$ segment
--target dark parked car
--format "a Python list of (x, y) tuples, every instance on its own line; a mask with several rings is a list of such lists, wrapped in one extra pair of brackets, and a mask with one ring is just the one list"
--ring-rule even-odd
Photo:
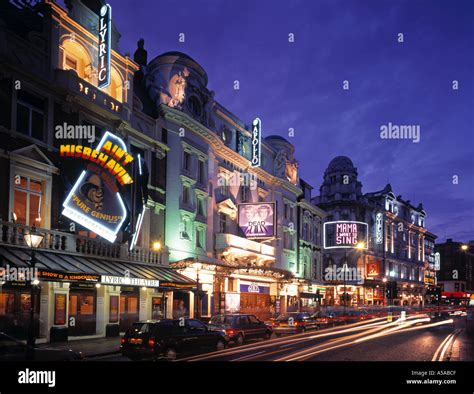
[(150, 359), (154, 360), (162, 358), (170, 360), (173, 360), (180, 356), (196, 354), (203, 352), (223, 349), (227, 346), (229, 338), (221, 331), (212, 331), (207, 328), (205, 324), (198, 320), (194, 319), (173, 320), (169, 319), (162, 320), (153, 320), (143, 321), (135, 323), (129, 328), (121, 339), (121, 351), (122, 355), (133, 360), (144, 359)]
[(290, 312), (279, 315), (272, 323), (274, 332), (276, 336), (280, 336), (283, 334), (289, 334), (300, 333), (304, 332), (308, 330), (318, 329), (318, 323), (316, 319), (306, 312)]
[(254, 339), (269, 339), (272, 334), (272, 328), (268, 325), (261, 321), (256, 316), (249, 314), (220, 314), (212, 317), (208, 325), (210, 330), (224, 330), (231, 342), (233, 342), (239, 345), (243, 344), (245, 340)]
[[(19, 361), (26, 360), (26, 352), (27, 348), (25, 343), (13, 337), (2, 332), (0, 332), (0, 362), (7, 361)], [(36, 347), (34, 353), (34, 360), (41, 361), (71, 361), (83, 359), (83, 356), (81, 352), (76, 352), (69, 349), (67, 350), (55, 349), (44, 347)]]

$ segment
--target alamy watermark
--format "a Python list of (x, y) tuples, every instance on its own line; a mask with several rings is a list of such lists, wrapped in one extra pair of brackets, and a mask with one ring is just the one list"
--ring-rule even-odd
[(390, 122), (386, 125), (380, 126), (380, 139), (411, 139), (414, 144), (420, 142), (420, 133), (421, 129), (420, 125), (395, 125)]
[(4, 267), (0, 267), (0, 281), (4, 282), (9, 281), (34, 281), (38, 280), (38, 268), (22, 267), (12, 267), (8, 264)]
[(258, 185), (257, 178), (255, 175), (248, 173), (244, 173), (236, 172), (238, 173), (233, 172), (230, 176), (223, 173), (219, 173), (217, 177), (217, 186), (235, 186), (239, 187), (243, 186), (247, 187), (251, 190), (256, 190)]
[(63, 125), (59, 124), (55, 126), (55, 138), (60, 139), (76, 139), (74, 140), (86, 139), (90, 143), (94, 142), (96, 137), (95, 129), (95, 125), (71, 125), (64, 122)]
[(334, 264), (325, 268), (325, 272), (324, 277), (326, 281), (337, 281), (344, 282), (344, 281), (353, 283), (362, 284), (364, 283), (364, 278), (363, 273), (361, 269), (357, 267), (348, 267), (345, 263), (342, 267), (338, 267)]

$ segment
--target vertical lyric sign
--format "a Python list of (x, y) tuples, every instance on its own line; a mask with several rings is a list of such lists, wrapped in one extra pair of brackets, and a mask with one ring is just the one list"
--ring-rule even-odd
[(110, 84), (111, 50), (111, 8), (109, 4), (103, 5), (100, 10), (98, 36), (98, 88), (102, 89), (106, 87)]

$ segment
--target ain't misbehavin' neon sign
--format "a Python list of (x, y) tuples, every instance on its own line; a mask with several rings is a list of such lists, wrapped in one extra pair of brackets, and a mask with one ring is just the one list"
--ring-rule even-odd
[(112, 10), (110, 5), (107, 4), (101, 7), (99, 17), (98, 42), (98, 88), (102, 89), (106, 87), (110, 84), (111, 52), (111, 22)]
[(62, 214), (77, 223), (96, 233), (110, 242), (114, 242), (127, 217), (127, 210), (117, 184), (126, 185), (134, 182), (128, 171), (130, 164), (135, 158), (127, 152), (127, 147), (122, 139), (107, 131), (95, 149), (79, 145), (60, 145), (60, 157), (80, 158), (88, 163), (64, 201)]

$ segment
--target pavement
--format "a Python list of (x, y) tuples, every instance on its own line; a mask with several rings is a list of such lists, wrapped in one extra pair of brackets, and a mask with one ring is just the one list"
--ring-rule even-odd
[(72, 341), (42, 344), (38, 345), (39, 348), (50, 348), (64, 350), (72, 349), (71, 350), (83, 353), (85, 358), (91, 358), (112, 355), (120, 353), (120, 336), (114, 337), (92, 339), (76, 340)]

